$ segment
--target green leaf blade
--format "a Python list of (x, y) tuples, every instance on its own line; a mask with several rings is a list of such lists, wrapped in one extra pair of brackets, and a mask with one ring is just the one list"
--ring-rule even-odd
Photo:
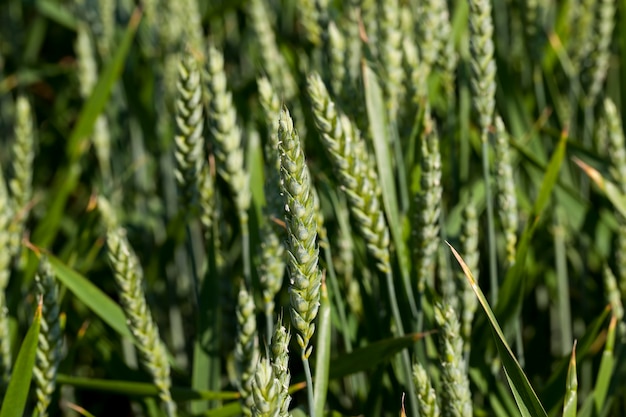
[(23, 417), (34, 368), (42, 316), (42, 306), (40, 303), (34, 316), (34, 320), (27, 333), (18, 354), (10, 381), (6, 391), (0, 412), (0, 417)]

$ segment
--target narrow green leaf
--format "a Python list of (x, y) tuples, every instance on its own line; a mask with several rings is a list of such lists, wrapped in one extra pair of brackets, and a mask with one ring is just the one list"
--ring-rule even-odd
[(575, 341), (572, 351), (572, 353), (568, 370), (566, 386), (566, 392), (563, 409), (563, 417), (576, 417), (577, 413), (577, 394), (578, 384), (576, 366), (576, 343)]
[(27, 333), (18, 354), (0, 412), (0, 417), (23, 417), (28, 395), (34, 367), (42, 316), (42, 305), (40, 301), (34, 316), (34, 320)]
[(324, 410), (326, 402), (329, 378), (329, 370), (331, 350), (331, 307), (325, 282), (321, 287), (320, 306), (318, 313), (318, 324), (316, 330), (317, 337), (316, 350), (316, 357), (314, 385), (314, 400), (317, 417), (324, 417)]
[(524, 295), (524, 284), (523, 273), (531, 241), (537, 227), (539, 219), (549, 200), (556, 183), (565, 154), (568, 135), (564, 132), (547, 166), (537, 199), (536, 199), (518, 245), (515, 263), (508, 271), (500, 288), (499, 298), (494, 308), (495, 313), (503, 327), (507, 326), (513, 318), (517, 316), (521, 308)]
[(117, 304), (108, 296), (86, 278), (70, 268), (54, 256), (47, 254), (49, 261), (57, 277), (72, 293), (105, 322), (108, 324), (121, 335), (133, 339), (132, 335), (126, 323), (126, 319), (121, 307)]
[(601, 415), (606, 400), (609, 387), (615, 366), (615, 360), (614, 351), (616, 331), (617, 318), (613, 316), (609, 325), (609, 326), (605, 348), (603, 352), (593, 393), (593, 396), (597, 415)]
[(393, 164), (390, 150), (389, 125), (387, 121), (382, 90), (377, 80), (376, 74), (365, 61), (362, 66), (365, 101), (368, 116), (370, 131), (373, 143), (378, 175), (381, 185), (383, 203), (391, 234), (396, 250), (405, 289), (413, 314), (417, 314), (417, 306), (409, 275), (409, 256), (407, 247), (402, 235), (402, 222), (400, 218), (395, 182), (393, 172)]
[(450, 244), (446, 242), (454, 254), (478, 299), (487, 317), (492, 330), (498, 351), (512, 391), (516, 400), (519, 409), (523, 416), (534, 417), (548, 416), (522, 369), (507, 343), (504, 335), (497, 321), (495, 316), (481, 290), (468, 267), (455, 249)]
[[(556, 367), (542, 392), (542, 398), (546, 398), (544, 404), (547, 409), (551, 410), (556, 407), (563, 396), (563, 388), (566, 384), (566, 376), (569, 366), (570, 357), (567, 357), (562, 359)], [(608, 306), (603, 311), (592, 323), (588, 325), (585, 333), (577, 345), (577, 357), (579, 362), (586, 358), (592, 346), (597, 339), (611, 310)]]
[(424, 337), (433, 333), (433, 331), (421, 333), (414, 333), (402, 337), (385, 339), (370, 344), (362, 348), (354, 350), (353, 352), (331, 360), (330, 367), (330, 379), (335, 379), (373, 368), (379, 364), (389, 361), (392, 357), (404, 349), (412, 346), (416, 342)]
[[(75, 377), (63, 374), (58, 374), (57, 379), (57, 383), (71, 386), (82, 389), (121, 394), (142, 397), (158, 397), (159, 393), (158, 389), (153, 383), (113, 380), (108, 380), (89, 378)], [(239, 398), (239, 393), (225, 391), (219, 392), (203, 390), (195, 390), (190, 388), (178, 387), (172, 387), (171, 391), (173, 399), (177, 401), (206, 400), (233, 400)]]

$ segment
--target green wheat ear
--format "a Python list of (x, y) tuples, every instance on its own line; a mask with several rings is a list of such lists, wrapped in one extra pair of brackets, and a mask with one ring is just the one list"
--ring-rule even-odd
[(472, 402), (465, 362), (463, 358), (463, 340), (460, 333), (460, 326), (455, 310), (449, 305), (440, 305), (435, 307), (435, 319), (440, 329), (440, 343), (439, 352), (441, 360), (441, 389), (442, 415), (447, 416), (472, 417)]
[(235, 201), (241, 223), (247, 223), (247, 212), (250, 205), (251, 197), (249, 186), (249, 176), (244, 165), (244, 151), (242, 145), (242, 133), (237, 121), (237, 116), (231, 93), (227, 90), (227, 81), (224, 69), (224, 59), (222, 53), (213, 46), (209, 46), (205, 74), (208, 96), (208, 118), (210, 134), (218, 172), (228, 185)]
[(110, 227), (107, 233), (107, 240), (109, 261), (114, 274), (122, 306), (131, 332), (136, 340), (136, 346), (139, 352), (141, 361), (150, 374), (154, 383), (157, 387), (160, 398), (165, 406), (168, 417), (176, 416), (176, 405), (173, 400), (170, 391), (171, 384), (170, 377), (170, 368), (165, 347), (159, 336), (159, 331), (150, 311), (146, 299), (143, 287), (143, 272), (138, 259), (127, 239), (125, 230), (118, 227)]
[(204, 146), (203, 131), (204, 123), (201, 80), (201, 75), (197, 61), (191, 53), (185, 53), (179, 63), (179, 76), (177, 85), (178, 95), (175, 105), (176, 109), (175, 119), (177, 128), (175, 138), (176, 179), (180, 189), (182, 203), (187, 212), (197, 211), (199, 203), (199, 180), (204, 162)]
[(425, 368), (419, 363), (415, 363), (413, 367), (413, 374), (414, 384), (417, 390), (418, 406), (421, 416), (428, 417), (440, 417), (440, 411), (435, 390), (433, 387), (430, 379)]
[(281, 182), (285, 205), (285, 216), (287, 228), (287, 245), (289, 256), (290, 294), (292, 322), (297, 332), (297, 341), (302, 350), (302, 358), (307, 360), (313, 350), (309, 344), (315, 329), (314, 321), (319, 308), (321, 277), (318, 267), (319, 257), (319, 249), (317, 243), (317, 226), (314, 193), (298, 135), (294, 128), (292, 119), (288, 111), (284, 108), (281, 112), (278, 130), (281, 167)]
[(338, 112), (329, 96), (328, 92), (319, 75), (315, 74), (308, 77), (308, 91), (311, 98), (316, 125), (321, 135), (321, 139), (330, 158), (340, 184), (344, 190), (349, 201), (350, 211), (356, 222), (361, 235), (365, 240), (368, 251), (376, 261), (380, 271), (384, 273), (390, 271), (389, 232), (380, 201), (381, 192), (377, 175), (364, 142), (359, 133), (345, 115)]
[(13, 153), (12, 157), (13, 177), (9, 182), (9, 186), (13, 202), (15, 220), (10, 227), (11, 235), (11, 250), (13, 254), (17, 253), (20, 245), (21, 236), (27, 217), (29, 203), (32, 197), (32, 179), (35, 139), (33, 116), (31, 106), (28, 100), (25, 96), (18, 96), (16, 103), (15, 139), (12, 149)]
[(496, 64), (493, 56), (495, 47), (493, 40), (493, 28), (491, 0), (470, 0), (469, 24), (470, 28), (470, 43), (473, 98), (474, 105), (479, 121), (480, 130), (484, 140), (488, 128), (492, 123), (495, 108), (496, 76)]
[(254, 300), (249, 292), (245, 289), (245, 283), (242, 283), (238, 294), (237, 312), (236, 310), (237, 322), (237, 338), (235, 346), (235, 352), (236, 368), (239, 384), (238, 388), (241, 395), (241, 402), (244, 415), (248, 416), (252, 415), (252, 409), (254, 405), (253, 389), (252, 387), (255, 371), (259, 357), (259, 350)]
[(36, 277), (36, 284), (38, 293), (43, 299), (43, 305), (41, 327), (36, 357), (36, 362), (33, 374), (36, 385), (36, 394), (37, 400), (36, 409), (39, 417), (46, 417), (49, 404), (56, 385), (57, 372), (61, 357), (62, 339), (61, 329), (59, 321), (58, 289), (51, 267), (45, 256), (40, 262), (40, 271)]

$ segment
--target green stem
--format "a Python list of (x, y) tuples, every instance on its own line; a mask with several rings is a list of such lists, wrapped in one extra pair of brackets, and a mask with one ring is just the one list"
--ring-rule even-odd
[[(410, 406), (409, 408), (411, 416), (415, 417), (419, 416), (417, 408), (417, 399), (412, 376), (412, 369), (411, 358), (410, 360), (408, 349), (403, 349), (401, 353), (402, 365), (406, 387), (408, 392), (407, 395)], [(395, 328), (398, 337), (401, 337), (405, 335), (402, 323), (402, 319), (396, 296), (396, 293), (390, 266), (389, 264), (386, 274), (386, 284), (388, 289), (390, 305), (392, 310), (393, 318), (395, 322)]]
[(485, 185), (485, 193), (487, 216), (488, 249), (489, 253), (489, 272), (491, 292), (490, 291), (490, 304), (495, 306), (498, 299), (499, 287), (497, 269), (496, 239), (495, 234), (494, 217), (494, 213), (491, 189), (489, 159), (489, 140), (488, 142), (489, 133), (485, 130), (482, 134), (482, 157), (483, 173)]
[(305, 358), (303, 353), (302, 360), (305, 374), (307, 389), (307, 395), (309, 407), (309, 416), (316, 416), (315, 404), (314, 395), (314, 390), (310, 365), (308, 358)]
[(250, 245), (249, 229), (248, 218), (247, 213), (240, 213), (239, 218), (240, 218), (240, 222), (242, 238), (243, 271), (244, 276), (244, 280), (246, 284), (247, 288), (252, 288), (251, 266)]

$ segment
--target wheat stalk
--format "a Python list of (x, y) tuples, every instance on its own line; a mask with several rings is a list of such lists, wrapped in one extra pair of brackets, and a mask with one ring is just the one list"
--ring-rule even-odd
[(52, 270), (46, 258), (42, 258), (40, 265), (40, 271), (36, 277), (37, 290), (43, 301), (42, 317), (37, 349), (35, 366), (33, 370), (33, 375), (36, 385), (36, 395), (37, 399), (36, 410), (39, 417), (46, 417), (49, 404), (56, 385), (56, 376), (61, 357), (62, 337), (59, 319), (58, 290)]
[(107, 238), (109, 261), (114, 274), (122, 306), (127, 319), (130, 330), (137, 342), (136, 346), (139, 352), (141, 361), (151, 375), (154, 383), (157, 387), (160, 399), (164, 403), (168, 416), (176, 416), (176, 405), (173, 400), (170, 391), (170, 368), (165, 347), (159, 336), (159, 330), (148, 307), (143, 287), (143, 272), (138, 259), (127, 239), (124, 228), (114, 227), (108, 229)]

